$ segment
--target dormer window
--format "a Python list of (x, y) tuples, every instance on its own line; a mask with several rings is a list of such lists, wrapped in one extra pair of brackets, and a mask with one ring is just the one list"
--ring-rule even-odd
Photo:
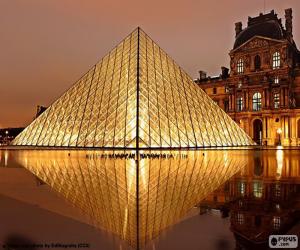
[(277, 69), (280, 68), (280, 54), (278, 51), (273, 54), (273, 58), (272, 58), (273, 60), (273, 64), (272, 62), (273, 69)]
[(238, 74), (243, 74), (244, 72), (244, 62), (242, 58), (240, 58), (237, 63), (237, 70)]
[(256, 55), (254, 59), (254, 63), (255, 69), (256, 71), (261, 69), (261, 59), (259, 55)]

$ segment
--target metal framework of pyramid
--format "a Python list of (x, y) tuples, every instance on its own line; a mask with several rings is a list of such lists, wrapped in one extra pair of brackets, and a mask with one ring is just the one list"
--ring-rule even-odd
[(100, 61), (93, 67), (42, 114), (31, 123), (11, 144), (16, 145), (59, 147), (129, 148), (194, 148), (222, 146), (234, 146), (253, 145), (253, 141), (222, 109), (218, 107), (200, 87), (196, 85), (190, 77), (146, 34), (139, 28), (137, 28)]

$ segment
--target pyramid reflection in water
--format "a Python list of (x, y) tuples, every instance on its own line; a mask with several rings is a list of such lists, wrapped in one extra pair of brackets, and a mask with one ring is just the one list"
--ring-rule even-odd
[[(163, 152), (159, 151), (153, 152), (162, 156), (166, 154), (173, 157), (167, 159), (161, 158), (145, 158), (141, 157), (152, 152), (140, 152), (139, 160), (132, 159), (106, 158), (102, 157), (113, 153), (108, 151), (85, 151), (21, 150), (14, 153), (17, 161), (54, 189), (66, 199), (93, 219), (95, 226), (103, 228), (117, 235), (134, 247), (140, 248), (156, 236), (167, 227), (176, 223), (194, 206), (236, 173), (246, 164), (246, 152), (242, 150), (231, 150), (175, 151)], [(124, 152), (117, 151), (118, 156)], [(135, 151), (131, 152), (125, 152), (135, 154)]]
[(13, 145), (71, 147), (135, 148), (176, 148), (253, 145), (252, 141), (246, 133), (198, 86), (192, 80), (170, 57), (139, 28), (129, 35), (116, 47), (92, 68), (41, 115), (36, 119), (13, 141)]

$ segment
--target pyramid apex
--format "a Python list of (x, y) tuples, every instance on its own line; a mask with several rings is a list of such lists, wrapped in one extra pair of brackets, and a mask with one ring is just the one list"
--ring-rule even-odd
[(136, 30), (138, 31), (142, 31), (142, 28), (139, 26), (137, 26)]

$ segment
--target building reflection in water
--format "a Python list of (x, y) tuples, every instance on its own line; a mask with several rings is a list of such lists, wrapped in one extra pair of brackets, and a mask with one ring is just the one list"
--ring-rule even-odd
[(230, 215), (231, 225), (231, 229), (236, 238), (237, 249), (266, 249), (268, 244), (268, 237), (272, 234), (285, 234), (300, 220), (300, 152), (297, 150), (285, 150), (279, 148), (276, 150), (268, 150), (256, 151), (253, 156), (249, 155), (248, 163), (245, 169), (237, 174), (218, 189), (206, 197), (200, 204), (203, 213), (207, 207), (221, 209), (224, 216)]
[[(12, 152), (16, 161), (36, 175), (41, 180), (49, 185), (67, 200), (80, 209), (87, 215), (93, 219), (95, 226), (103, 228), (117, 235), (136, 248), (141, 247), (160, 234), (163, 230), (179, 221), (197, 204), (226, 181), (243, 169), (247, 163), (249, 151), (245, 150), (214, 150), (192, 151), (155, 151), (149, 152), (143, 151), (137, 156), (134, 151), (93, 151), (79, 150), (75, 151), (53, 150), (22, 150)], [(127, 153), (131, 157), (124, 157)]]

